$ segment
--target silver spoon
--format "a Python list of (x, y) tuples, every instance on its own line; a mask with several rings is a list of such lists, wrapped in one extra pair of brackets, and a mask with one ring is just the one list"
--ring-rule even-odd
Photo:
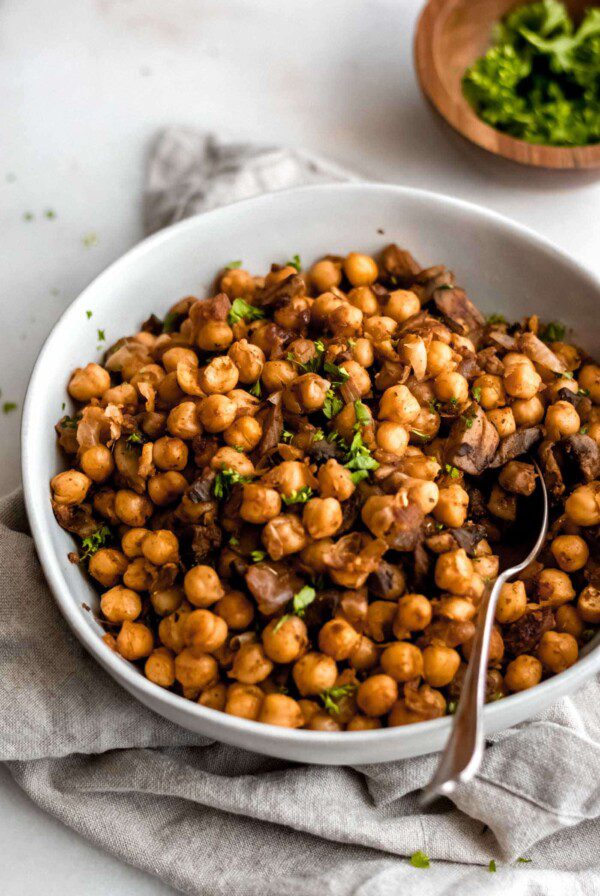
[[(537, 474), (537, 491), (541, 498), (540, 519), (530, 517), (531, 533), (539, 532), (535, 543), (527, 555), (501, 572), (492, 588), (484, 597), (478, 616), (472, 650), (450, 736), (443, 751), (437, 770), (430, 783), (424, 788), (421, 799), (424, 806), (438, 797), (452, 793), (458, 784), (472, 779), (480, 767), (484, 749), (483, 712), (490, 641), (497, 601), (502, 586), (534, 560), (545, 540), (548, 523), (548, 497), (543, 477), (537, 463), (533, 461)], [(527, 545), (521, 545), (521, 549), (526, 549)]]

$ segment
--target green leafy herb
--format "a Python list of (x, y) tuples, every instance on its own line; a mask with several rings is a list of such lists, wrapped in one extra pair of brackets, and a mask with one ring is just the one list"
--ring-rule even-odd
[(61, 406), (61, 410), (64, 411), (66, 406), (65, 402), (62, 402)]
[(87, 310), (86, 313), (87, 320), (91, 318), (93, 313), (91, 310)]
[(450, 404), (453, 408), (457, 406), (458, 404), (458, 400), (456, 397), (452, 397), (449, 402)]
[(80, 561), (87, 559), (93, 555), (110, 540), (112, 539), (112, 533), (108, 525), (104, 525), (89, 536), (82, 539)]
[(419, 430), (415, 429), (411, 429), (410, 431), (412, 435), (413, 435), (423, 440), (428, 440), (429, 436), (425, 433)]
[(359, 399), (354, 402), (355, 415), (356, 419), (356, 426), (367, 426), (371, 424), (371, 415), (367, 406)]
[(379, 463), (373, 458), (369, 449), (363, 442), (361, 433), (357, 431), (354, 436), (351, 444), (349, 450), (348, 458), (344, 466), (350, 470), (362, 471), (375, 470), (379, 468)]
[(455, 714), (458, 706), (458, 702), (456, 700), (452, 700), (448, 702), (447, 707), (447, 714), (451, 715)]
[(315, 355), (306, 362), (300, 362), (293, 353), (287, 353), (286, 358), (289, 361), (296, 364), (301, 369), (305, 372), (317, 372), (320, 368), (322, 357), (326, 349), (325, 345), (320, 339), (314, 340)]
[(18, 405), (14, 402), (8, 401), (3, 403), (2, 410), (3, 414), (7, 414), (17, 409)]
[(363, 480), (368, 478), (369, 474), (368, 470), (361, 469), (363, 470), (357, 470), (351, 473), (351, 480), (353, 484), (358, 485)]
[(435, 399), (431, 399), (429, 402), (429, 409), (431, 413), (437, 413), (441, 406), (441, 402), (438, 401), (440, 400)]
[(77, 414), (72, 417), (66, 416), (59, 421), (59, 425), (61, 429), (76, 429), (80, 420), (81, 420), (82, 414)]
[(284, 429), (282, 433), (282, 442), (289, 444), (292, 440), (295, 434), (291, 432)]
[(570, 380), (574, 379), (574, 375), (573, 372), (567, 372), (562, 372), (555, 374), (560, 378), (564, 378)]
[(258, 563), (263, 561), (267, 555), (265, 551), (255, 550), (250, 553), (251, 558), (254, 563)]
[(252, 478), (241, 474), (236, 470), (229, 468), (225, 468), (217, 473), (214, 483), (213, 490), (215, 497), (222, 498), (229, 494), (231, 488), (234, 484), (251, 482)]
[(449, 474), (452, 479), (456, 479), (460, 478), (460, 473), (459, 469), (455, 467), (445, 463), (445, 472)]
[(480, 403), (482, 395), (482, 391), (480, 386), (475, 386), (472, 390), (472, 394), (474, 399), (479, 403)]
[(57, 216), (55, 211), (51, 209), (47, 209), (44, 214), (45, 218), (49, 220), (55, 220)]
[(329, 389), (326, 394), (325, 401), (323, 407), (323, 413), (328, 419), (332, 419), (334, 417), (343, 409), (344, 405), (343, 401), (335, 393), (333, 389)]
[(358, 688), (358, 684), (351, 683), (344, 685), (332, 687), (321, 692), (319, 696), (325, 708), (330, 715), (337, 715), (340, 711), (339, 702), (345, 697), (354, 694)]
[(280, 617), (273, 629), (273, 633), (277, 633), (285, 622), (287, 620), (291, 618), (293, 614), (285, 614)]
[(32, 212), (28, 211), (23, 214), (23, 219), (26, 221), (30, 221), (34, 219), (34, 216)]
[(487, 324), (491, 325), (502, 324), (506, 324), (506, 320), (504, 316), (500, 314), (493, 314), (487, 317)]
[(518, 863), (531, 863), (533, 860), (529, 858), (518, 857), (517, 860)]
[(291, 259), (286, 262), (286, 266), (290, 266), (295, 268), (297, 272), (301, 272), (301, 260), (299, 255), (295, 254)]
[(325, 373), (329, 373), (331, 376), (337, 378), (332, 382), (335, 384), (341, 384), (347, 381), (350, 376), (346, 370), (331, 362), (325, 361), (324, 368)]
[(583, 388), (579, 388), (577, 392), (578, 395), (585, 396), (589, 396), (591, 392), (587, 389)]
[(318, 428), (312, 435), (312, 443), (313, 443), (325, 440), (325, 435), (322, 429)]
[(146, 439), (144, 435), (138, 431), (134, 431), (127, 437), (126, 442), (128, 446), (140, 445), (145, 443)]
[(491, 859), (488, 866), (488, 872), (493, 873), (497, 871), (496, 863), (494, 859)]
[(180, 315), (175, 312), (171, 311), (165, 316), (162, 329), (164, 333), (169, 333), (173, 332), (176, 328)]
[(428, 856), (421, 851), (416, 851), (418, 852), (413, 853), (410, 859), (410, 863), (413, 867), (418, 868), (430, 868), (430, 860)]
[(461, 417), (466, 429), (472, 428), (475, 419), (475, 415), (463, 414)]
[(105, 333), (104, 329), (98, 329), (97, 332), (97, 338), (99, 342), (105, 341)]
[(442, 531), (444, 527), (444, 524), (440, 522), (439, 522), (435, 524), (436, 531)]
[(240, 260), (230, 261), (226, 266), (225, 264), (225, 270), (232, 270), (241, 268), (243, 262)]
[(230, 326), (232, 326), (243, 320), (249, 322), (265, 318), (265, 313), (262, 309), (250, 304), (241, 298), (236, 298), (233, 302), (230, 310), (227, 315), (227, 320)]
[(559, 342), (563, 340), (566, 332), (566, 326), (559, 322), (550, 322), (538, 332), (539, 338), (545, 342), (550, 343), (555, 342)]
[(283, 495), (281, 496), (284, 504), (287, 505), (306, 503), (312, 496), (313, 492), (309, 486), (305, 486), (299, 490), (293, 491), (289, 496)]
[(232, 536), (229, 540), (229, 545), (233, 547), (235, 547), (239, 546), (239, 541), (236, 536)]
[(83, 236), (82, 242), (85, 248), (90, 248), (98, 244), (98, 238), (96, 233), (91, 232)]
[(239, 453), (244, 454), (244, 449), (242, 446), (236, 445), (231, 447), (235, 448), (233, 449)]
[(249, 390), (249, 393), (254, 396), (260, 398), (262, 392), (260, 379), (258, 379)]
[(581, 636), (583, 641), (588, 642), (592, 640), (595, 636), (596, 632), (594, 629), (584, 629)]
[(588, 433), (589, 429), (590, 428), (586, 425), (585, 425), (580, 428), (579, 433), (582, 434), (586, 435)]
[(293, 606), (294, 614), (302, 618), (304, 615), (306, 608), (315, 600), (316, 594), (315, 588), (308, 586), (304, 586), (299, 592), (294, 595), (293, 600)]
[(561, 146), (575, 146), (599, 143), (600, 136), (600, 8), (588, 9), (577, 30), (564, 5), (556, 0), (542, 0), (518, 7), (508, 14), (495, 30), (493, 46), (466, 71), (463, 80), (464, 94), (482, 119), (499, 130), (531, 143)]

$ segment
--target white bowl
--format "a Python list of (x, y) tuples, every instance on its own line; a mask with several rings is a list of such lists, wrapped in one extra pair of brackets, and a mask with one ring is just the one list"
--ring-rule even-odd
[[(351, 184), (310, 187), (262, 196), (186, 220), (142, 242), (101, 274), (67, 309), (47, 339), (33, 371), (25, 403), (22, 432), (24, 489), (27, 509), (40, 560), (59, 607), (78, 638), (111, 676), (148, 707), (185, 728), (244, 748), (290, 760), (329, 764), (367, 763), (421, 755), (441, 749), (451, 726), (451, 718), (378, 731), (335, 733), (289, 730), (247, 721), (203, 707), (156, 686), (101, 642), (101, 629), (81, 603), (97, 606), (97, 596), (80, 570), (66, 559), (74, 541), (56, 523), (50, 506), (48, 481), (65, 464), (55, 445), (54, 423), (60, 416), (70, 370), (98, 356), (96, 328), (105, 329), (107, 344), (135, 330), (153, 311), (161, 315), (172, 302), (187, 294), (202, 295), (213, 281), (216, 270), (232, 259), (241, 259), (251, 271), (265, 271), (272, 261), (284, 262), (296, 252), (308, 263), (325, 253), (374, 252), (392, 240), (409, 249), (424, 267), (443, 262), (455, 271), (459, 282), (486, 313), (502, 313), (514, 319), (533, 313), (571, 325), (585, 348), (600, 355), (600, 331), (595, 320), (600, 303), (600, 282), (544, 239), (514, 222), (476, 206), (431, 193), (386, 185)], [(485, 707), (485, 731), (499, 730), (531, 717), (555, 700), (573, 690), (600, 668), (600, 649), (589, 649), (575, 666), (532, 689)]]

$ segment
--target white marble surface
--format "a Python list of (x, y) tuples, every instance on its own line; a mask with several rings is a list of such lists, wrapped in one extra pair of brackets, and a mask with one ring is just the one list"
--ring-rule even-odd
[[(600, 182), (594, 174), (536, 172), (498, 161), (462, 143), (434, 118), (420, 97), (413, 72), (411, 40), (420, 0), (97, 0), (4, 0), (0, 9), (0, 116), (3, 124), (0, 144), (1, 298), (0, 402), (17, 401), (20, 409), (0, 418), (0, 494), (19, 484), (19, 417), (29, 373), (44, 337), (62, 310), (97, 273), (140, 238), (140, 194), (144, 157), (151, 136), (164, 124), (183, 123), (211, 129), (229, 137), (302, 145), (362, 172), (367, 177), (441, 191), (489, 206), (539, 230), (591, 267), (600, 268)], [(2, 770), (0, 777), (0, 840), (4, 846), (0, 882), (4, 896), (31, 893), (97, 896), (169, 893), (170, 889), (101, 853), (30, 804)], [(83, 245), (88, 234), (95, 234), (95, 245)]]

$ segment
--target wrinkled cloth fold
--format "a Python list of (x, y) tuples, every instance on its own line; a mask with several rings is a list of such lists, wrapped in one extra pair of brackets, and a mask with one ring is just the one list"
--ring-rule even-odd
[[(0, 501), (0, 758), (34, 802), (98, 845), (188, 894), (243, 896), (397, 896), (401, 887), (425, 895), (464, 894), (596, 894), (600, 892), (600, 785), (600, 687), (597, 679), (530, 722), (493, 736), (477, 779), (427, 811), (419, 807), (418, 792), (435, 769), (435, 756), (347, 769), (294, 764), (253, 754), (197, 736), (157, 716), (124, 691), (90, 657), (68, 629), (45, 582), (28, 528), (21, 495), (18, 491)], [(350, 178), (351, 174), (302, 152), (219, 143), (215, 138), (185, 129), (170, 129), (157, 138), (149, 160), (144, 215), (149, 232), (188, 215), (270, 189)], [(427, 870), (412, 867), (406, 857), (419, 849), (432, 859)], [(496, 861), (496, 874), (487, 870), (491, 858)]]

